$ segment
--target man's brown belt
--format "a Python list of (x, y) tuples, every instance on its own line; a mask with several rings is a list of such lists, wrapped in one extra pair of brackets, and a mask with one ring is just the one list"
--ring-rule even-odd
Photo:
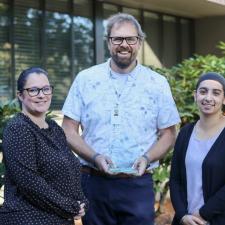
[[(82, 166), (81, 171), (82, 173), (86, 173), (94, 176), (100, 176), (110, 178), (132, 178), (139, 177), (131, 174), (121, 173), (115, 174), (111, 174), (105, 173), (96, 169), (92, 168), (88, 166)], [(152, 173), (149, 171), (147, 171), (143, 174), (148, 174)]]

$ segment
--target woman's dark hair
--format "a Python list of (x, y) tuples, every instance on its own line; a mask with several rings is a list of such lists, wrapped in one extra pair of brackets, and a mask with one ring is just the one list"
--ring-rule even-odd
[[(30, 74), (34, 73), (39, 74), (43, 74), (47, 76), (48, 78), (48, 74), (44, 69), (37, 67), (31, 67), (26, 69), (21, 72), (17, 81), (17, 89), (19, 93), (20, 91), (20, 94), (23, 90), (27, 80)], [(20, 100), (18, 99), (21, 110), (22, 108), (22, 104)]]
[(221, 74), (213, 72), (207, 72), (209, 73), (205, 73), (200, 76), (197, 82), (196, 86), (196, 90), (197, 90), (201, 82), (207, 80), (213, 80), (218, 82), (222, 85), (224, 93), (225, 96), (225, 79)]
[(30, 74), (35, 73), (39, 74), (43, 74), (47, 76), (48, 78), (48, 74), (44, 69), (37, 67), (31, 67), (26, 69), (21, 72), (17, 81), (17, 89), (20, 93), (22, 91)]

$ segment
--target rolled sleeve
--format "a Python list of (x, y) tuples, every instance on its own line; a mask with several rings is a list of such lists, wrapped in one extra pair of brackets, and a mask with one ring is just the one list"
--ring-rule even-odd
[(173, 99), (170, 87), (168, 83), (165, 79), (160, 88), (159, 102), (158, 116), (157, 123), (159, 129), (163, 129), (177, 124), (180, 122), (180, 118), (174, 99)]
[(82, 99), (79, 88), (79, 76), (78, 74), (72, 85), (70, 89), (64, 104), (62, 110), (63, 114), (75, 120), (80, 122), (81, 121), (82, 103)]

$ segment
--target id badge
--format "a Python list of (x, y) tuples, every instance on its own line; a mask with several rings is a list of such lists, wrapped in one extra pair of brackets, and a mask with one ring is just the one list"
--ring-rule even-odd
[(116, 105), (112, 111), (111, 114), (111, 124), (115, 125), (119, 125), (121, 122), (120, 113), (118, 105)]

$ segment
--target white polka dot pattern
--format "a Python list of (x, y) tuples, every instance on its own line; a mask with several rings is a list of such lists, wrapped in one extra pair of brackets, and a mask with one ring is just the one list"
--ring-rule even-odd
[(78, 214), (79, 208), (78, 201), (85, 202), (87, 206), (87, 201), (81, 189), (80, 178), (80, 165), (79, 161), (74, 155), (68, 147), (66, 142), (66, 138), (62, 129), (52, 120), (47, 120), (49, 128), (45, 129), (41, 129), (35, 124), (28, 117), (20, 113), (9, 122), (4, 131), (3, 140), (3, 154), (6, 167), (5, 186), (5, 201), (0, 211), (0, 224), (43, 225), (72, 224), (73, 217)]

